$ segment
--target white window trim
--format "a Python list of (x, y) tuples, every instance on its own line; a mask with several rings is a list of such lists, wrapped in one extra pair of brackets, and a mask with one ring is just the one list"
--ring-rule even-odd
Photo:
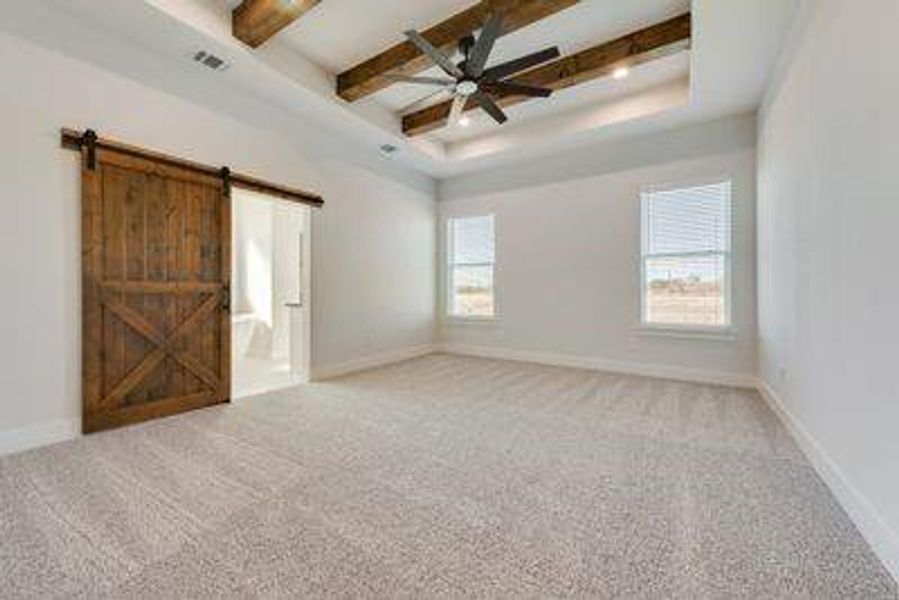
[(459, 325), (485, 325), (498, 324), (499, 319), (495, 309), (493, 316), (479, 316), (475, 315), (467, 316), (444, 314), (443, 321), (448, 324)]
[[(445, 240), (442, 245), (444, 252), (442, 266), (444, 273), (442, 278), (443, 290), (442, 296), (443, 307), (441, 311), (442, 321), (448, 324), (468, 324), (475, 325), (480, 324), (487, 325), (496, 323), (499, 319), (499, 306), (497, 284), (497, 265), (498, 261), (497, 248), (497, 221), (495, 213), (480, 213), (476, 214), (446, 215), (443, 229)], [(473, 263), (465, 266), (490, 266), (492, 270), (493, 300), (493, 315), (457, 315), (452, 313), (453, 301), (453, 272), (456, 265), (451, 263), (454, 253), (452, 236), (450, 230), (453, 220), (479, 217), (489, 217), (493, 219), (494, 239), (494, 263)]]
[(640, 325), (635, 328), (635, 333), (640, 336), (670, 338), (677, 338), (718, 341), (733, 341), (737, 339), (737, 331), (733, 327), (725, 326), (694, 326), (688, 325), (684, 326), (659, 324), (650, 324), (648, 325)]
[[(642, 186), (640, 192), (640, 248), (639, 265), (640, 287), (640, 305), (639, 324), (634, 328), (639, 335), (666, 337), (729, 341), (737, 339), (737, 331), (734, 325), (733, 314), (733, 247), (735, 206), (734, 199), (734, 177), (728, 173), (723, 175), (688, 179), (677, 182)], [(718, 184), (731, 183), (730, 212), (731, 221), (729, 231), (728, 246), (726, 252), (712, 251), (646, 254), (647, 235), (647, 221), (646, 199), (649, 194)], [(724, 256), (725, 280), (724, 289), (725, 325), (708, 325), (672, 324), (648, 322), (646, 318), (646, 263), (648, 258), (694, 256), (720, 256)]]

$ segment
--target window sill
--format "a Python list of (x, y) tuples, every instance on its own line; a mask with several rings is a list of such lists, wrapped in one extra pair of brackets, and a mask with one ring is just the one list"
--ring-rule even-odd
[(498, 316), (453, 316), (449, 315), (443, 317), (443, 322), (448, 325), (492, 325), (497, 324), (499, 320)]
[(732, 327), (693, 327), (689, 326), (661, 325), (642, 324), (636, 328), (635, 333), (641, 336), (678, 338), (685, 339), (704, 340), (730, 342), (736, 341), (737, 337), (737, 331)]

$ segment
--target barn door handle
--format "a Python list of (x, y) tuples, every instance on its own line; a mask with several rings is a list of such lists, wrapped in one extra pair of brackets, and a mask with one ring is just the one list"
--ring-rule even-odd
[(221, 305), (222, 309), (226, 311), (230, 311), (231, 307), (231, 294), (230, 285), (225, 284), (227, 285), (223, 285), (222, 301)]

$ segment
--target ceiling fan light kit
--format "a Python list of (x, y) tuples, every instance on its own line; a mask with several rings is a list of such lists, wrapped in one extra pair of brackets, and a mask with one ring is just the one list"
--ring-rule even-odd
[(486, 21), (477, 39), (471, 36), (461, 39), (459, 46), (465, 60), (458, 64), (415, 30), (406, 31), (405, 36), (444, 73), (448, 78), (395, 76), (394, 80), (440, 88), (427, 97), (405, 108), (404, 112), (431, 101), (437, 96), (449, 95), (453, 100), (448, 123), (466, 126), (471, 122), (461, 117), (472, 101), (500, 125), (509, 119), (494, 99), (494, 95), (515, 95), (539, 98), (550, 97), (552, 89), (519, 84), (507, 78), (561, 56), (559, 48), (553, 47), (488, 68), (486, 66), (497, 39), (502, 31), (503, 19), (500, 14), (493, 14)]

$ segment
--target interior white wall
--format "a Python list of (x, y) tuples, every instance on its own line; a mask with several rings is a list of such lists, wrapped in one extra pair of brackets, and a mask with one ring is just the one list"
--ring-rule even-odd
[[(313, 377), (323, 377), (335, 372), (330, 366), (345, 365), (349, 369), (357, 357), (375, 356), (389, 349), (405, 349), (413, 339), (422, 345), (431, 345), (434, 336), (435, 272), (435, 208), (432, 197), (410, 193), (403, 188), (362, 169), (349, 170), (333, 164), (322, 165), (323, 191), (326, 198), (354, 197), (360, 201), (355, 204), (332, 202), (328, 212), (329, 219), (314, 223), (312, 238), (312, 302), (314, 313), (312, 335), (315, 345), (316, 362), (313, 366)], [(356, 296), (365, 298), (364, 304)]]
[[(236, 190), (234, 194), (234, 201), (232, 205), (232, 230), (233, 234), (232, 243), (232, 313), (237, 314), (251, 312), (255, 312), (250, 283), (253, 276), (250, 256), (255, 252), (250, 248), (267, 245), (265, 236), (259, 234), (270, 228), (270, 215), (267, 207), (264, 203), (254, 206), (248, 202), (242, 190)], [(264, 239), (255, 241), (256, 236)]]
[[(439, 212), (442, 230), (449, 216), (496, 214), (496, 289), (499, 317), (493, 322), (463, 322), (442, 318), (440, 341), (449, 349), (627, 371), (745, 383), (754, 380), (756, 356), (755, 271), (755, 119), (748, 115), (582, 151), (569, 161), (565, 157), (448, 181), (442, 185)], [(733, 309), (736, 340), (689, 339), (652, 335), (640, 330), (640, 197), (642, 186), (693, 182), (708, 177), (725, 177), (733, 179), (734, 224)]]
[(332, 156), (318, 160), (283, 136), (239, 121), (84, 62), (72, 59), (0, 32), (0, 127), (14, 144), (5, 151), (0, 167), (3, 201), (0, 207), (0, 275), (4, 283), (0, 301), (0, 390), (0, 451), (70, 435), (80, 419), (80, 179), (78, 155), (59, 147), (59, 127), (95, 127), (101, 135), (214, 164), (222, 164), (272, 180), (317, 191), (327, 199), (324, 209), (314, 211), (313, 371), (325, 372), (350, 362), (399, 353), (431, 344), (434, 330), (435, 210), (433, 194), (416, 178), (385, 177)]
[(896, 276), (896, 226), (899, 221), (896, 180), (899, 131), (899, 41), (895, 34), (899, 5), (893, 0), (816, 0), (806, 2), (777, 78), (761, 112), (759, 133), (759, 266), (760, 374), (769, 392), (806, 445), (813, 460), (874, 547), (899, 580), (899, 386), (895, 375), (899, 357), (899, 280)]
[(292, 328), (292, 312), (298, 310), (288, 306), (289, 303), (296, 303), (300, 300), (301, 286), (301, 260), (300, 237), (306, 233), (305, 217), (307, 208), (284, 201), (274, 200), (272, 204), (273, 210), (273, 321), (274, 335), (272, 345), (272, 356), (277, 359), (286, 359), (290, 357)]
[(271, 201), (237, 189), (232, 204), (232, 228), (234, 235), (232, 242), (234, 268), (232, 272), (232, 314), (251, 313), (262, 326), (255, 328), (247, 351), (256, 356), (271, 358), (273, 350), (272, 335), (275, 329), (274, 314), (275, 298), (274, 294), (275, 282), (274, 208)]
[(301, 261), (300, 236), (307, 234), (307, 207), (261, 194), (235, 189), (232, 216), (233, 229), (232, 314), (252, 313), (263, 327), (257, 327), (257, 334), (250, 347), (252, 354), (261, 358), (287, 359), (290, 355), (291, 341), (291, 308), (286, 304), (298, 302), (301, 291)]

